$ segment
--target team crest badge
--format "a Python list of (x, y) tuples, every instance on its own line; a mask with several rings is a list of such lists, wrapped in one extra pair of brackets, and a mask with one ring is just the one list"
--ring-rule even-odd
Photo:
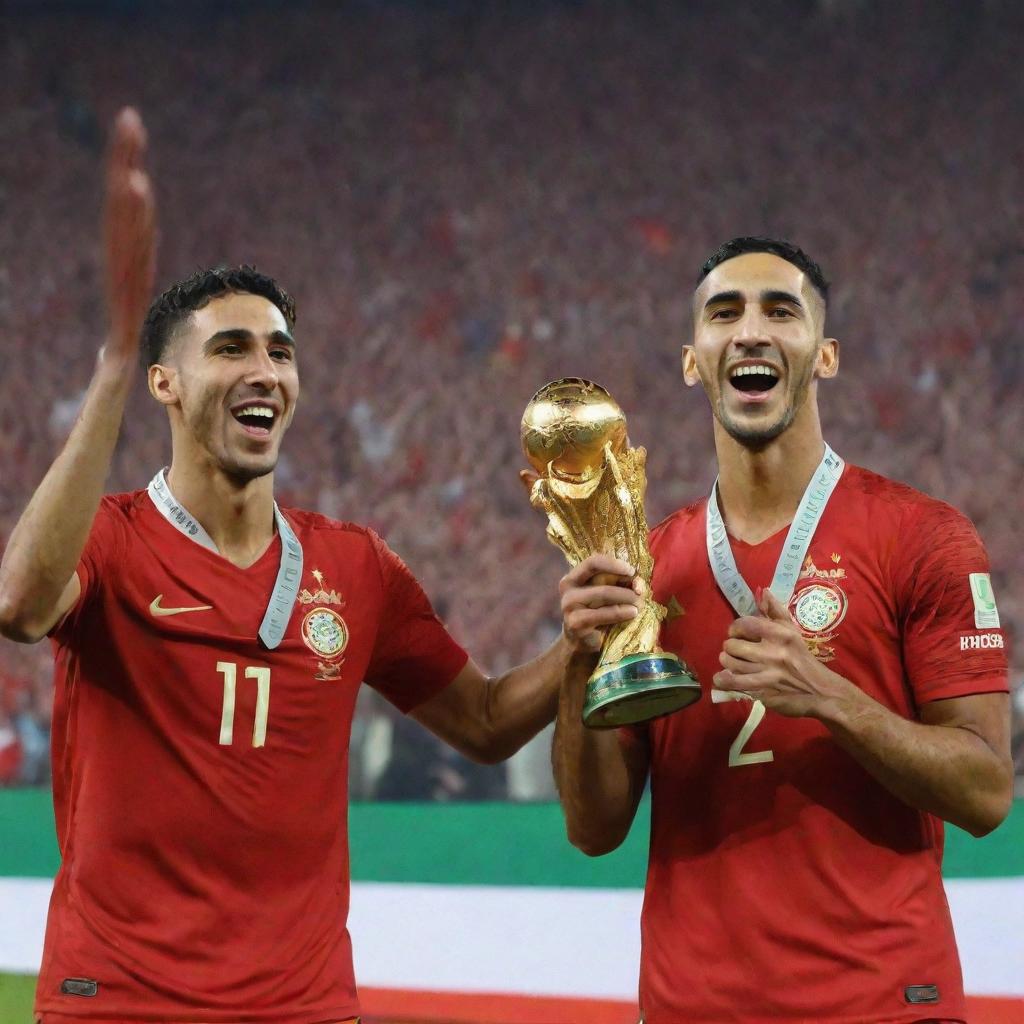
[[(831, 644), (848, 610), (848, 598), (837, 581), (846, 577), (845, 569), (837, 568), (818, 570), (809, 555), (799, 578), (806, 583), (795, 591), (789, 603), (789, 611), (801, 630), (810, 653), (822, 662), (831, 662), (835, 657), (835, 651)], [(840, 555), (832, 554), (832, 561), (838, 566)]]
[[(318, 606), (307, 612), (302, 621), (301, 634), (304, 642), (317, 657), (316, 679), (331, 680), (340, 678), (340, 671), (344, 653), (349, 641), (349, 630), (342, 616), (328, 604), (344, 607), (344, 601), (335, 590), (325, 591), (322, 572), (315, 569), (311, 571), (320, 588), (315, 592), (304, 589), (300, 595), (302, 603), (318, 602)], [(302, 601), (303, 596), (307, 596), (308, 600)]]

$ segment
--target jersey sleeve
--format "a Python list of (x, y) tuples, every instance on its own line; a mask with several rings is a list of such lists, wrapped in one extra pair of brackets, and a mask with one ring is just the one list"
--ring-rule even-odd
[(1006, 636), (1000, 624), (989, 576), (989, 561), (983, 545), (970, 520), (949, 506), (936, 502), (906, 509), (901, 522), (896, 577), (902, 627), (903, 662), (916, 703), (986, 692), (1008, 691)]
[(51, 637), (63, 643), (73, 635), (86, 612), (96, 600), (102, 586), (108, 567), (122, 561), (126, 545), (127, 524), (125, 510), (122, 504), (114, 496), (105, 496), (101, 501), (76, 570), (80, 582), (81, 590), (77, 602), (57, 625), (51, 631)]
[(402, 711), (407, 712), (444, 689), (467, 663), (468, 655), (452, 638), (434, 612), (426, 595), (404, 562), (377, 535), (370, 533), (381, 575), (383, 590), (382, 609), (373, 651), (366, 673), (366, 681)]

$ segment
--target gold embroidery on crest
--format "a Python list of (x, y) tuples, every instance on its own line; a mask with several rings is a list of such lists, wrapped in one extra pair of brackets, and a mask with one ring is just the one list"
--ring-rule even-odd
[[(800, 574), (799, 579), (817, 578), (826, 579), (841, 579), (846, 578), (846, 571), (842, 568), (838, 568), (819, 570), (814, 563), (810, 555), (808, 555)], [(834, 553), (830, 556), (834, 563), (838, 564), (841, 556)]]
[(312, 569), (311, 574), (319, 585), (318, 589), (314, 591), (304, 588), (298, 593), (297, 600), (303, 605), (314, 604), (335, 605), (344, 608), (345, 602), (335, 589), (324, 590), (324, 575), (319, 569)]
[(325, 590), (323, 573), (314, 568), (311, 573), (319, 586), (318, 590), (311, 592), (305, 588), (298, 595), (299, 603), (319, 605), (307, 612), (302, 622), (301, 631), (303, 640), (316, 656), (317, 670), (314, 678), (320, 680), (335, 680), (340, 678), (342, 665), (344, 661), (343, 653), (349, 641), (349, 631), (344, 619), (330, 605), (345, 607), (345, 600), (334, 590)]
[[(809, 554), (800, 575), (800, 581), (810, 581), (795, 591), (789, 603), (789, 611), (800, 629), (808, 649), (812, 656), (825, 664), (835, 659), (835, 648), (831, 645), (848, 610), (848, 597), (836, 581), (847, 577), (844, 568), (818, 570)], [(840, 555), (833, 553), (830, 560), (837, 565), (841, 559)]]

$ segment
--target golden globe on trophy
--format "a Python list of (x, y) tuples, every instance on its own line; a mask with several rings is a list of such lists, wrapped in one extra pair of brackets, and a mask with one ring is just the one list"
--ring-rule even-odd
[(548, 516), (547, 537), (563, 551), (571, 565), (577, 565), (592, 553), (604, 553), (631, 563), (646, 585), (646, 600), (635, 619), (608, 628), (597, 668), (588, 682), (583, 712), (583, 723), (593, 728), (610, 728), (653, 719), (686, 707), (700, 698), (700, 684), (675, 655), (661, 650), (656, 641), (667, 610), (650, 596), (653, 561), (647, 542), (648, 531), (644, 511), (646, 449), (629, 447), (624, 413), (608, 392), (598, 384), (578, 378), (564, 378), (545, 385), (532, 398), (523, 415), (521, 433), (523, 451), (539, 477), (532, 487), (530, 503)]

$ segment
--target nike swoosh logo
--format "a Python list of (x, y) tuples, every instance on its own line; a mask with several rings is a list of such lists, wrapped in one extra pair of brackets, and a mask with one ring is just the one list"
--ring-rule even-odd
[(208, 610), (212, 610), (213, 606), (206, 606), (184, 607), (170, 608), (161, 606), (161, 601), (164, 595), (160, 594), (150, 603), (149, 610), (154, 617), (170, 616), (190, 612), (196, 612)]

